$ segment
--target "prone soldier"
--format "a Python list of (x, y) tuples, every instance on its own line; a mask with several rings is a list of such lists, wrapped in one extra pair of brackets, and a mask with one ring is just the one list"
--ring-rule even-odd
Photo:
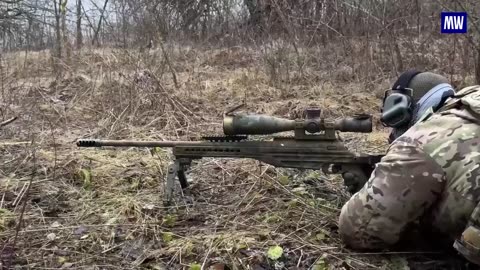
[(358, 190), (343, 207), (339, 219), (339, 232), (343, 240), (349, 247), (357, 249), (379, 249), (389, 247), (400, 241), (411, 224), (418, 223), (449, 241), (457, 251), (472, 263), (480, 265), (480, 86), (473, 86), (462, 89), (456, 93), (445, 78), (434, 73), (411, 70), (402, 74), (392, 88), (385, 93), (382, 112), (382, 121), (385, 125), (393, 128), (389, 138), (390, 145), (386, 154), (375, 167), (367, 183), (344, 183)]

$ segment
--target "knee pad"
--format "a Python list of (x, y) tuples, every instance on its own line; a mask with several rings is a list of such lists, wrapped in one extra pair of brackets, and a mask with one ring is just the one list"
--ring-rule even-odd
[(464, 257), (471, 262), (475, 264), (480, 265), (480, 229), (476, 226), (470, 224), (464, 231), (459, 239), (454, 242), (454, 248)]

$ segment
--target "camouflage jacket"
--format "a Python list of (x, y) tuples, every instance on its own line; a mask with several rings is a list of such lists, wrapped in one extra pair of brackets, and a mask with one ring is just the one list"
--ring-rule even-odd
[(369, 180), (361, 190), (352, 196), (342, 209), (339, 221), (339, 231), (345, 243), (350, 247), (362, 249), (376, 249), (390, 246), (398, 241), (409, 224), (420, 221), (425, 222), (433, 230), (446, 234), (452, 241), (460, 236), (480, 198), (480, 85), (463, 89), (457, 93), (456, 98), (451, 99), (436, 113), (429, 112), (410, 129), (391, 144), (386, 155), (376, 167)]

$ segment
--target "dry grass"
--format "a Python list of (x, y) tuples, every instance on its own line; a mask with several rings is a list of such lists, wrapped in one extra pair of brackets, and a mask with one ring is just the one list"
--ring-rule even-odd
[[(0, 193), (0, 238), (3, 243), (1, 259), (3, 266), (13, 265), (19, 269), (195, 269), (194, 264), (210, 269), (405, 269), (408, 258), (412, 269), (451, 269), (449, 264), (427, 254), (386, 252), (365, 254), (354, 253), (344, 248), (336, 232), (339, 209), (348, 198), (338, 177), (327, 177), (317, 172), (279, 169), (251, 160), (202, 159), (188, 174), (191, 186), (186, 194), (177, 193), (174, 207), (164, 207), (162, 201), (166, 168), (172, 157), (169, 150), (156, 151), (132, 148), (117, 150), (79, 149), (74, 146), (75, 139), (86, 137), (154, 139), (159, 140), (187, 140), (207, 134), (220, 134), (222, 113), (226, 109), (246, 101), (248, 111), (266, 113), (289, 118), (297, 117), (309, 105), (321, 105), (330, 118), (362, 112), (374, 113), (377, 120), (379, 100), (375, 95), (389, 84), (387, 80), (379, 76), (377, 84), (365, 90), (365, 85), (349, 78), (349, 70), (332, 77), (332, 72), (318, 72), (315, 66), (305, 65), (300, 72), (293, 62), (289, 71), (283, 69), (291, 54), (287, 54), (280, 60), (260, 50), (237, 48), (210, 51), (178, 46), (169, 46), (172, 67), (166, 64), (160, 51), (140, 52), (109, 49), (86, 51), (64, 63), (65, 72), (58, 80), (53, 77), (48, 53), (10, 54), (3, 58), (1, 118), (5, 119), (17, 115), (19, 119), (1, 130)], [(364, 135), (345, 135), (347, 145), (358, 151), (380, 152), (386, 149), (386, 131), (378, 124), (375, 133)], [(284, 256), (278, 262), (266, 258), (267, 249), (275, 244), (284, 248)], [(172, 69), (178, 79), (179, 87), (174, 85)], [(22, 224), (18, 224), (24, 204), (25, 208)], [(8, 145), (3, 142), (26, 142), (18, 145)], [(272, 67), (273, 60), (279, 65)]]

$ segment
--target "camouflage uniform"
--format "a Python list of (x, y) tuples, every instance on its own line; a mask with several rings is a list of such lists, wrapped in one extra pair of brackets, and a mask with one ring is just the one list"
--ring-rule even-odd
[(450, 99), (437, 113), (427, 112), (420, 121), (392, 143), (386, 155), (376, 167), (367, 183), (342, 208), (339, 220), (339, 232), (345, 243), (352, 248), (363, 249), (375, 249), (387, 247), (398, 242), (408, 225), (419, 220), (426, 221), (430, 228), (446, 235), (453, 241), (461, 237), (480, 198), (480, 86), (474, 86), (460, 90), (454, 99)]

